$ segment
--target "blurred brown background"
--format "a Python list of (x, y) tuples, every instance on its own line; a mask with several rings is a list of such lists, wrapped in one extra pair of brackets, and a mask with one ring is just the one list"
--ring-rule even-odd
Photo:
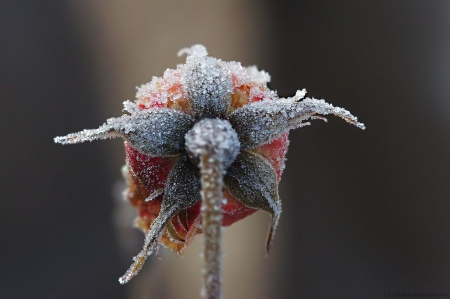
[(3, 0), (0, 4), (0, 116), (3, 144), (1, 148), (0, 249), (0, 298), (199, 298), (201, 237), (188, 250), (187, 256), (181, 259), (167, 250), (162, 250), (162, 260), (150, 259), (142, 274), (125, 287), (116, 281), (125, 270), (142, 243), (142, 235), (130, 227), (132, 217), (116, 198), (120, 188), (120, 167), (125, 161), (120, 140), (62, 147), (51, 142), (54, 136), (98, 126), (108, 117), (121, 115), (121, 101), (134, 98), (135, 87), (184, 61), (175, 55), (179, 49), (197, 43), (205, 44), (212, 56), (258, 66), (272, 74), (271, 86), (282, 96), (293, 95), (297, 89), (307, 88), (309, 94), (348, 109), (369, 127), (363, 132), (335, 118), (292, 132), (286, 171), (280, 186), (283, 203), (283, 213), (271, 255), (264, 258), (264, 240), (269, 218), (261, 212), (226, 229), (224, 288), (225, 298), (384, 298), (387, 292), (450, 293), (450, 1), (323, 1), (224, 0), (110, 1)]

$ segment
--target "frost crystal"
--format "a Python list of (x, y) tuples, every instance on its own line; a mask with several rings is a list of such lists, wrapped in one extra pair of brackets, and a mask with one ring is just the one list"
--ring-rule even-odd
[(256, 82), (262, 84), (266, 84), (270, 82), (271, 78), (269, 74), (267, 72), (263, 71), (259, 71), (256, 66), (248, 66), (247, 69), (249, 76)]

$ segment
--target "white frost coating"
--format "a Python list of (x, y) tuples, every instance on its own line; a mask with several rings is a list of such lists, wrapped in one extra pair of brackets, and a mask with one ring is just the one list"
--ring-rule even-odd
[(183, 55), (189, 55), (203, 57), (208, 55), (208, 53), (205, 47), (202, 45), (197, 44), (197, 45), (192, 46), (190, 47), (182, 48), (178, 53), (178, 55), (179, 57)]
[(137, 90), (136, 95), (136, 99), (140, 100), (147, 99), (151, 99), (158, 102), (166, 104), (167, 100), (167, 92), (163, 89), (160, 88), (164, 83), (163, 79), (159, 77), (154, 76), (150, 82), (140, 85), (142, 86), (136, 87)]
[(156, 103), (156, 107), (166, 107), (169, 101), (175, 102), (179, 99), (184, 96), (183, 92), (181, 88), (176, 88), (180, 83), (181, 72), (177, 69), (167, 69), (164, 73), (163, 77), (154, 77), (150, 82), (137, 87), (136, 98), (138, 102), (148, 108), (153, 107)]
[(138, 113), (140, 112), (140, 110), (138, 106), (134, 103), (128, 100), (127, 100), (123, 102), (123, 107), (124, 105), (123, 111), (128, 112), (131, 114)]
[(209, 115), (217, 117), (224, 117), (229, 108), (231, 103), (232, 83), (230, 71), (225, 68), (221, 60), (206, 56), (207, 53), (204, 47), (198, 45), (182, 52), (188, 54), (185, 64), (180, 66), (181, 74), (181, 82), (188, 96), (192, 102), (195, 117), (199, 117), (203, 115)]
[(306, 93), (306, 89), (301, 89), (303, 90), (298, 90), (295, 95), (295, 96), (291, 98), (295, 101), (299, 101), (305, 97), (307, 92)]
[(307, 124), (303, 122), (308, 119), (323, 119), (321, 115), (333, 114), (356, 126), (361, 129), (365, 129), (364, 124), (358, 122), (356, 117), (352, 115), (349, 111), (339, 107), (335, 107), (323, 100), (319, 100), (312, 98), (306, 98), (300, 101), (306, 91), (302, 90), (297, 92), (296, 96), (285, 99), (285, 98), (255, 102), (238, 109), (229, 115), (228, 119), (238, 134), (241, 144), (242, 149), (252, 149), (271, 142), (282, 134), (288, 132), (289, 130), (301, 127)]
[(77, 133), (73, 133), (63, 137), (55, 137), (54, 142), (64, 144), (73, 144), (102, 139), (121, 137), (130, 143), (137, 150), (142, 153), (147, 155), (161, 157), (178, 155), (184, 149), (184, 135), (194, 122), (192, 118), (186, 114), (175, 110), (166, 108), (150, 109), (141, 110), (133, 103), (128, 101), (124, 103), (125, 110), (133, 114), (129, 115), (123, 115), (117, 118), (111, 118), (103, 125), (96, 129), (86, 130)]
[(271, 76), (266, 72), (262, 70), (257, 70), (259, 69), (255, 66), (250, 66), (246, 68), (251, 78), (257, 83), (262, 84), (266, 84), (270, 82), (271, 80)]
[(248, 71), (247, 68), (243, 67), (240, 62), (232, 61), (228, 61), (230, 62), (222, 62), (223, 66), (232, 74), (233, 80), (233, 87), (238, 87), (245, 84), (249, 84), (253, 81), (254, 81), (251, 75)]
[(268, 101), (274, 100), (278, 99), (278, 96), (275, 91), (268, 89), (263, 89), (263, 91), (259, 85), (256, 86), (253, 86), (250, 90), (249, 99), (259, 98)]

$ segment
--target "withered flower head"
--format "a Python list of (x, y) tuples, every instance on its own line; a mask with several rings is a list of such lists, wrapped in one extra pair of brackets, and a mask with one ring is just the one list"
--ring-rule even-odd
[(154, 77), (152, 81), (138, 88), (135, 102), (124, 101), (124, 110), (127, 114), (111, 119), (97, 129), (87, 130), (55, 138), (55, 143), (72, 144), (101, 139), (121, 137), (125, 140), (126, 160), (125, 174), (129, 187), (126, 198), (140, 210), (136, 225), (146, 232), (145, 244), (142, 250), (134, 259), (134, 263), (119, 281), (126, 284), (140, 270), (148, 255), (157, 252), (161, 243), (181, 253), (196, 234), (202, 231), (201, 196), (200, 166), (206, 142), (213, 135), (211, 143), (224, 174), (223, 180), (221, 216), (223, 226), (227, 226), (259, 210), (267, 211), (272, 217), (266, 245), (268, 251), (281, 211), (281, 203), (278, 196), (278, 185), (283, 171), (289, 130), (309, 125), (308, 119), (324, 119), (324, 115), (333, 114), (362, 129), (364, 125), (346, 110), (313, 98), (305, 98), (306, 90), (299, 90), (294, 97), (281, 98), (266, 86), (271, 76), (255, 67), (243, 67), (237, 62), (227, 62), (208, 56), (205, 48), (200, 45), (181, 50), (179, 54), (187, 54), (186, 63), (178, 65), (176, 69), (167, 69), (162, 78)]

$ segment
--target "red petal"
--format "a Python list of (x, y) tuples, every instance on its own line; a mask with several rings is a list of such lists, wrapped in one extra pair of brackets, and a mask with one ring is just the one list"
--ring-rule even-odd
[(285, 167), (285, 157), (289, 145), (289, 141), (288, 137), (289, 133), (285, 133), (278, 138), (274, 140), (270, 143), (253, 150), (255, 152), (260, 154), (268, 159), (268, 160), (276, 170), (277, 174), (278, 181), (280, 181), (282, 173)]
[(224, 193), (224, 197), (227, 203), (222, 205), (223, 216), (222, 225), (224, 226), (228, 226), (252, 214), (258, 210), (251, 208), (245, 206), (241, 203), (234, 199), (229, 192), (225, 190)]
[(148, 202), (142, 201), (139, 202), (139, 216), (144, 219), (149, 220), (149, 224), (157, 217), (160, 211), (161, 202), (162, 202), (163, 195), (161, 195)]
[[(251, 208), (245, 206), (233, 198), (227, 190), (224, 190), (224, 198), (226, 199), (226, 203), (222, 205), (223, 216), (222, 223), (223, 226), (228, 226), (252, 214), (258, 210)], [(197, 218), (200, 214), (201, 200), (199, 202), (187, 209), (187, 217), (188, 231), (190, 231), (195, 223)], [(178, 234), (183, 237), (186, 235), (186, 231), (182, 224), (179, 222), (177, 217), (172, 218), (172, 223)], [(197, 232), (200, 233), (201, 231)]]
[(170, 171), (175, 164), (178, 158), (173, 158), (151, 157), (142, 154), (130, 146), (126, 142), (125, 144), (126, 156), (128, 164), (130, 167), (134, 175), (139, 179), (150, 194), (151, 194), (157, 190), (164, 188), (166, 182)]

